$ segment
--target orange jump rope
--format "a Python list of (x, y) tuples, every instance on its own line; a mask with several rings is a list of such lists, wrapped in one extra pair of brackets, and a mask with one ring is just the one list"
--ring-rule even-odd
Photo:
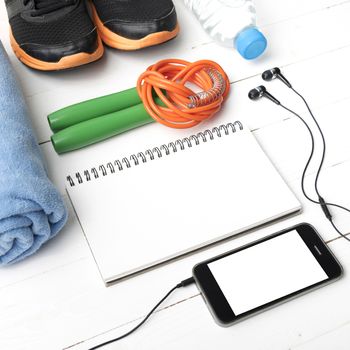
[[(150, 116), (158, 122), (169, 127), (178, 128), (190, 128), (211, 117), (220, 110), (230, 88), (229, 80), (226, 74), (218, 64), (209, 60), (203, 60), (192, 63), (183, 60), (175, 59), (165, 59), (149, 67), (139, 78), (137, 84), (137, 90), (146, 110)], [(190, 83), (202, 89), (200, 93), (194, 93), (190, 88), (186, 86), (186, 83)], [(163, 103), (166, 107), (161, 106), (155, 102), (153, 91)]]
[(49, 123), (54, 135), (50, 138), (57, 153), (62, 153), (78, 149), (154, 121), (158, 122), (169, 127), (181, 129), (192, 127), (209, 118), (219, 111), (229, 92), (230, 88), (229, 80), (223, 69), (215, 62), (208, 60), (203, 60), (192, 63), (177, 59), (165, 59), (151, 66), (139, 77), (136, 88), (82, 102), (62, 109), (53, 113), (48, 116)]

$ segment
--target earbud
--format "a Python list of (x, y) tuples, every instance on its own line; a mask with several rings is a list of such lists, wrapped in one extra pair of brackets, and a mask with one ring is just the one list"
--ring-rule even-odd
[(263, 97), (265, 97), (267, 98), (278, 105), (280, 105), (280, 102), (268, 92), (267, 91), (265, 87), (265, 86), (262, 85), (257, 87), (256, 88), (249, 91), (248, 95), (249, 99), (253, 100), (257, 100)]
[(286, 85), (290, 88), (292, 88), (292, 86), (289, 81), (285, 78), (278, 67), (275, 67), (275, 68), (268, 70), (262, 73), (262, 79), (265, 81), (271, 81), (277, 78), (278, 79), (280, 80)]

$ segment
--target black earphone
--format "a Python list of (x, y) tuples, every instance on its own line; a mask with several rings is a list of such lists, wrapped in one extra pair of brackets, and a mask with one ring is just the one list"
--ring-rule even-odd
[(279, 79), (280, 80), (286, 85), (290, 88), (292, 88), (292, 86), (288, 80), (283, 76), (279, 68), (277, 67), (274, 68), (269, 70), (264, 71), (262, 75), (262, 79), (265, 81), (271, 81), (275, 79)]
[(349, 241), (350, 239), (336, 227), (329, 209), (329, 207), (335, 207), (350, 212), (350, 209), (340, 205), (333, 203), (326, 202), (323, 197), (322, 197), (318, 188), (318, 181), (324, 163), (326, 151), (326, 141), (322, 130), (309, 105), (306, 100), (298, 91), (293, 88), (291, 84), (283, 75), (278, 67), (262, 72), (262, 79), (265, 81), (270, 81), (277, 79), (281, 81), (297, 95), (301, 98), (307, 108), (309, 113), (314, 121), (321, 136), (322, 140), (322, 147), (323, 147), (321, 160), (319, 164), (315, 179), (314, 186), (318, 199), (314, 199), (305, 192), (305, 176), (311, 161), (314, 155), (315, 145), (313, 132), (307, 122), (297, 113), (283, 105), (281, 102), (268, 92), (265, 86), (261, 85), (249, 91), (248, 95), (249, 99), (256, 101), (263, 97), (268, 99), (300, 119), (307, 129), (311, 138), (311, 152), (302, 174), (301, 182), (301, 186), (303, 194), (308, 200), (316, 204), (320, 205), (323, 212), (339, 235)]
[(248, 97), (252, 100), (257, 100), (261, 98), (261, 97), (265, 97), (267, 98), (278, 105), (280, 105), (280, 102), (268, 92), (267, 91), (265, 87), (266, 86), (261, 85), (249, 91)]

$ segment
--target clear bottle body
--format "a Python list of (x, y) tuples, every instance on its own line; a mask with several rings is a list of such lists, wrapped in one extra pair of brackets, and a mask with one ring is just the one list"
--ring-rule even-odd
[[(249, 42), (255, 42), (260, 40), (260, 50), (264, 51), (266, 44), (266, 38), (256, 29), (256, 12), (253, 0), (184, 0), (185, 5), (190, 9), (199, 21), (206, 32), (216, 41), (228, 47), (236, 47), (240, 53), (244, 52), (246, 46), (249, 46)], [(240, 51), (237, 47), (237, 39), (243, 31), (247, 33), (250, 29), (250, 34), (244, 36), (244, 40), (241, 39), (239, 43), (242, 50)], [(265, 39), (265, 47), (262, 46)]]

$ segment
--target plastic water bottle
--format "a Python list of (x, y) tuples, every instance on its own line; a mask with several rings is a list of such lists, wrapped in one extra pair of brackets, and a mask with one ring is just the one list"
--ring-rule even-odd
[(267, 41), (264, 35), (256, 28), (256, 13), (254, 4), (252, 0), (184, 0), (185, 5), (193, 12), (202, 25), (205, 31), (215, 40), (229, 47), (235, 47), (242, 57), (248, 60), (253, 59), (261, 55), (267, 47)]

